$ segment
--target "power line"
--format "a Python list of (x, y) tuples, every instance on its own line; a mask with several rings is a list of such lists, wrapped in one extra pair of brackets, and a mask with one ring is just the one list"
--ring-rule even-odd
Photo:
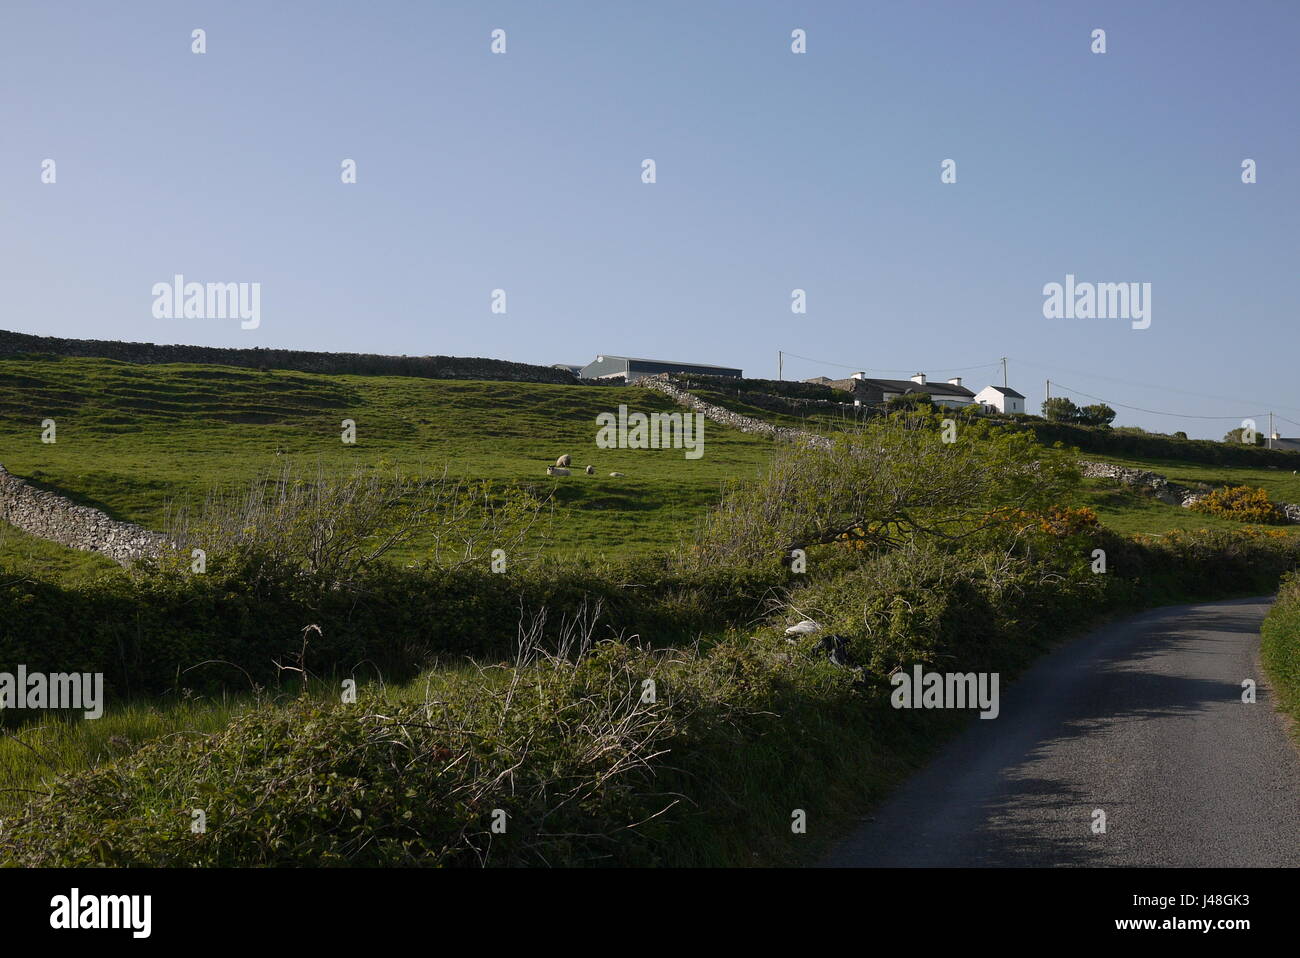
[(1236, 420), (1248, 418), (1253, 419), (1258, 416), (1241, 417), (1233, 416), (1201, 416), (1160, 411), (1133, 406), (1120, 403), (1098, 397), (1053, 380), (1055, 385), (1066, 391), (1110, 405), (1155, 415), (1186, 419), (1209, 420)]
[(1226, 402), (1249, 404), (1279, 408), (1300, 410), (1286, 405), (1263, 400), (1221, 396), (1171, 387), (1159, 386), (1149, 383), (1142, 383), (1075, 370), (1057, 366), (1049, 366), (1034, 361), (1012, 358), (1011, 361), (1048, 371), (1059, 371), (1063, 369), (1068, 374), (1077, 375), (1140, 388), (1156, 388), (1163, 392), (1173, 392), (1198, 398), (1219, 400)]

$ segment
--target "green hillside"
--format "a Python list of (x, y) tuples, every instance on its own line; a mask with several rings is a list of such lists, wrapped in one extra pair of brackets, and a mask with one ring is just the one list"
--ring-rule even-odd
[[(952, 447), (924, 416), (887, 421), (828, 450), (796, 449), (768, 479), (737, 490), (681, 563), (643, 554), (673, 545), (718, 498), (723, 480), (760, 474), (776, 448), (770, 441), (708, 423), (702, 460), (671, 450), (596, 450), (596, 416), (624, 404), (639, 411), (676, 411), (663, 395), (638, 388), (316, 374), (213, 366), (124, 364), (110, 359), (0, 360), (0, 461), (15, 473), (122, 517), (159, 528), (169, 501), (243, 484), (288, 463), (340, 472), (399, 467), (408, 474), (479, 476), (553, 492), (560, 506), (551, 562), (519, 563), (500, 576), (480, 565), (397, 568), (361, 562), (312, 565), (308, 538), (277, 539), (273, 521), (199, 576), (165, 566), (123, 574), (106, 561), (0, 527), (0, 666), (105, 675), (105, 718), (5, 712), (0, 748), (0, 865), (481, 864), (488, 849), (503, 864), (576, 864), (785, 864), (809, 859), (821, 846), (787, 836), (789, 808), (805, 808), (827, 841), (962, 725), (953, 711), (913, 720), (890, 707), (890, 676), (910, 661), (1015, 677), (1051, 641), (1108, 614), (1191, 597), (1260, 594), (1296, 565), (1300, 539), (1264, 535), (1092, 481), (1080, 493), (1061, 455), (997, 432)], [(1254, 482), (1280, 498), (1300, 498), (1291, 471), (1189, 465), (1135, 461), (1184, 482)], [(1233, 530), (1142, 543), (1058, 513), (1082, 500), (1096, 502), (1112, 528), (1156, 532), (1172, 523)], [(174, 816), (198, 795), (217, 813), (200, 846)], [(838, 427), (830, 407), (786, 406), (785, 424)], [(483, 809), (507, 809), (516, 845), (484, 835)], [(564, 452), (599, 473), (550, 480), (543, 467)], [(834, 537), (850, 520), (888, 533), (853, 549)], [(748, 415), (770, 416), (765, 395), (711, 395)], [(776, 560), (787, 542), (808, 542), (813, 561), (801, 571)], [(790, 642), (787, 627), (812, 616), (843, 649), (815, 635)], [(336, 524), (307, 509), (305, 529), (329, 540)], [(636, 693), (649, 676), (668, 694), (648, 703)], [(356, 420), (358, 445), (340, 443), (341, 420)], [(357, 679), (357, 701), (339, 701), (340, 678)], [(57, 421), (58, 443), (41, 443), (41, 420)], [(1108, 575), (1090, 568), (1096, 547), (1109, 553)], [(867, 490), (866, 523), (854, 494)]]
[[(136, 365), (102, 358), (0, 358), (0, 463), (19, 476), (130, 521), (162, 529), (170, 502), (198, 503), (211, 488), (238, 485), (289, 462), (300, 468), (345, 471), (371, 466), (394, 467), (419, 475), (452, 475), (524, 483), (555, 498), (551, 551), (555, 556), (618, 557), (675, 545), (716, 497), (724, 479), (755, 475), (767, 460), (771, 442), (709, 422), (704, 458), (689, 461), (677, 450), (600, 450), (595, 447), (595, 416), (623, 404), (647, 412), (676, 410), (668, 399), (647, 389), (323, 374), (201, 365)], [(1161, 533), (1177, 529), (1234, 528), (1237, 523), (1174, 507), (1106, 482), (1088, 480), (1083, 499), (1116, 531)], [(1300, 502), (1300, 477), (1280, 468), (1215, 465), (1090, 453), (1086, 455), (1160, 472), (1176, 482), (1259, 485), (1278, 501)], [(63, 576), (99, 573), (107, 564), (94, 556), (82, 557), (11, 531), (0, 537), (0, 556)], [(760, 408), (714, 388), (699, 395), (743, 414), (785, 425), (827, 431), (843, 424), (841, 417), (814, 406), (802, 415)], [(577, 475), (556, 481), (544, 476), (544, 466), (566, 451), (573, 456)], [(57, 423), (57, 443), (41, 443), (41, 421), (50, 417)], [(342, 420), (356, 420), (357, 444), (340, 442)], [(422, 556), (418, 544), (397, 557), (408, 561)], [(594, 478), (580, 472), (589, 462), (597, 469)]]
[[(1198, 445), (1154, 435), (1142, 437), (1143, 443), (1155, 450), (1165, 450), (1167, 455), (1147, 457), (1083, 451), (1080, 458), (1112, 462), (1161, 474), (1173, 482), (1188, 485), (1245, 485), (1264, 489), (1275, 502), (1300, 503), (1300, 474), (1293, 473), (1290, 466), (1209, 464), (1178, 457)], [(1086, 479), (1079, 503), (1093, 508), (1103, 523), (1118, 532), (1154, 534), (1205, 529), (1234, 530), (1242, 527), (1235, 521), (1171, 505), (1137, 491), (1105, 480)], [(701, 398), (740, 414), (783, 426), (827, 433), (855, 421), (849, 410), (838, 412), (814, 405), (781, 409), (760, 407), (713, 384), (693, 390)], [(1090, 429), (1089, 435), (1095, 443), (1105, 444), (1106, 436)], [(1300, 470), (1300, 455), (1274, 455), (1282, 461), (1293, 459)], [(1281, 527), (1294, 534), (1300, 535), (1300, 527)], [(1118, 440), (1117, 446), (1133, 440), (1129, 437)]]
[[(552, 549), (557, 555), (616, 556), (674, 544), (716, 497), (722, 480), (755, 474), (767, 458), (770, 441), (708, 423), (704, 457), (688, 461), (681, 450), (602, 450), (595, 447), (596, 415), (622, 404), (646, 412), (679, 410), (666, 398), (645, 389), (317, 374), (191, 365), (132, 365), (108, 359), (0, 359), (0, 462), (13, 473), (126, 520), (161, 529), (169, 500), (200, 501), (211, 487), (240, 483), (287, 462), (339, 471), (374, 465), (396, 466), (407, 472), (526, 482), (543, 492), (554, 490), (557, 511)], [(556, 480), (546, 477), (544, 467), (563, 453), (572, 454), (576, 475)], [(357, 444), (345, 446), (340, 438), (343, 419), (356, 420)], [(57, 443), (41, 443), (41, 422), (48, 417), (57, 423)], [(594, 477), (580, 473), (589, 462), (597, 469)]]

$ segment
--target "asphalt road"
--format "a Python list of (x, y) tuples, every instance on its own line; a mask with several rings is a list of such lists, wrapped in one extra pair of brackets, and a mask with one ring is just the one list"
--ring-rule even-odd
[[(1107, 626), (1049, 653), (1012, 685), (1002, 685), (1000, 717), (976, 721), (903, 786), (826, 859), (831, 866), (1300, 866), (1300, 757), (1272, 703), (1258, 659), (1258, 628), (1271, 599), (1251, 599), (1157, 609)], [(1241, 682), (1249, 677), (1257, 682), (1257, 703), (1243, 704)], [(1105, 834), (1093, 833), (1094, 809), (1106, 812)]]

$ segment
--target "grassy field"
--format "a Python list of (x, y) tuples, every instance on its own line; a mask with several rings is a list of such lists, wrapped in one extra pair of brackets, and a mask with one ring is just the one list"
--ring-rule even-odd
[(26, 575), (55, 580), (73, 588), (79, 583), (107, 573), (120, 572), (120, 566), (98, 554), (70, 549), (44, 539), (28, 535), (5, 523), (0, 523), (0, 560), (3, 560), (7, 575), (18, 576)]
[[(212, 487), (237, 485), (290, 461), (303, 468), (343, 471), (368, 466), (394, 466), (422, 476), (442, 473), (530, 484), (536, 491), (553, 493), (557, 509), (551, 551), (554, 556), (616, 557), (673, 546), (715, 499), (724, 479), (756, 475), (770, 453), (770, 441), (709, 423), (705, 457), (690, 461), (676, 450), (600, 450), (595, 447), (595, 416), (623, 404), (645, 412), (674, 410), (668, 399), (644, 389), (326, 375), (191, 365), (132, 365), (108, 359), (0, 359), (0, 463), (17, 475), (128, 520), (161, 529), (170, 502), (199, 502)], [(1083, 499), (1116, 531), (1153, 533), (1237, 525), (1091, 481)], [(1260, 485), (1276, 500), (1300, 502), (1300, 477), (1279, 470), (1210, 466), (1171, 460), (1141, 460), (1097, 456), (1162, 473), (1175, 481)], [(95, 573), (106, 564), (12, 532), (0, 537), (0, 556), (64, 577)], [(700, 395), (738, 412), (784, 425), (829, 432), (842, 418), (819, 410), (803, 417), (764, 410), (710, 390)], [(544, 475), (544, 466), (563, 452), (571, 453), (580, 474), (555, 482)], [(57, 423), (57, 443), (41, 443), (41, 422), (48, 417)], [(339, 441), (344, 418), (357, 424), (356, 445)], [(397, 558), (420, 558), (419, 543)], [(593, 478), (580, 473), (589, 462), (598, 470)]]
[[(595, 447), (596, 415), (625, 403), (634, 411), (676, 411), (668, 399), (643, 389), (325, 375), (190, 365), (135, 365), (96, 359), (0, 360), (0, 463), (17, 475), (126, 520), (161, 529), (169, 501), (199, 502), (210, 487), (240, 484), (289, 460), (308, 469), (342, 470), (388, 464), (417, 475), (451, 475), (531, 483), (538, 492), (553, 491), (557, 508), (552, 553), (615, 556), (673, 545), (716, 498), (723, 480), (754, 475), (767, 459), (770, 441), (708, 423), (704, 457), (688, 461), (680, 450), (602, 450)], [(543, 469), (563, 452), (572, 454), (577, 474), (567, 479), (550, 480)], [(57, 423), (57, 443), (41, 443), (41, 422), (48, 417)], [(340, 442), (343, 419), (356, 421), (356, 445)], [(1, 555), (29, 546), (12, 540)], [(580, 473), (589, 462), (597, 469), (594, 477)], [(417, 558), (418, 549), (398, 558)]]
[[(705, 457), (691, 461), (675, 450), (598, 450), (595, 417), (624, 403), (636, 411), (676, 411), (666, 398), (643, 389), (321, 375), (208, 366), (137, 366), (104, 360), (0, 360), (0, 462), (16, 474), (122, 518), (161, 528), (170, 500), (198, 500), (212, 487), (236, 486), (289, 462), (336, 471), (396, 466), (416, 475), (451, 474), (522, 483), (553, 493), (559, 510), (552, 557), (619, 558), (671, 547), (717, 498), (724, 480), (757, 475), (771, 456), (771, 441), (709, 423)], [(867, 708), (851, 677), (812, 648), (793, 650), (781, 632), (790, 617), (734, 622), (680, 647), (651, 652), (632, 643), (609, 646), (596, 664), (611, 675), (588, 687), (585, 665), (544, 694), (535, 668), (538, 699), (521, 741), (556, 748), (533, 763), (544, 791), (576, 728), (598, 728), (599, 713), (576, 722), (570, 714), (655, 674), (687, 704), (663, 744), (675, 757), (646, 787), (679, 786), (697, 800), (662, 843), (663, 860), (673, 864), (786, 863), (808, 859), (810, 849), (790, 843), (789, 807), (809, 807), (822, 829), (815, 843), (824, 843), (959, 725), (957, 717), (915, 728), (891, 710)], [(259, 721), (272, 736), (307, 714), (302, 730), (323, 727), (302, 706), (334, 702), (338, 686), (314, 679), (303, 703), (291, 692), (186, 693), (119, 699), (94, 723), (52, 715), (0, 726), (0, 818), (18, 814), (33, 794), (50, 789), (55, 776), (108, 768), (136, 785), (141, 805), (157, 806), (155, 758), (134, 758), (144, 743), (191, 742), (218, 755), (243, 749), (241, 721)], [(871, 660), (900, 600), (935, 619), (900, 627), (903, 647), (945, 635), (933, 652), (985, 655), (989, 635), (1006, 645), (995, 665), (1012, 674), (1041, 642), (1101, 611), (1149, 601), (1152, 576), (1144, 571), (1141, 589), (1074, 569), (1071, 590), (1055, 584), (1019, 609), (1002, 605), (1018, 588), (990, 587), (987, 606), (972, 604), (970, 590), (947, 593), (952, 564), (936, 555), (933, 580), (917, 572), (920, 560), (825, 575), (802, 593), (799, 606), (844, 610), (847, 632), (861, 631), (857, 662)], [(456, 703), (457, 715), (476, 722), (513, 672), (439, 657), (436, 666), (405, 683), (360, 685), (368, 709)], [(1240, 528), (1240, 524), (1185, 510), (1091, 480), (1080, 495), (1117, 532)], [(0, 553), (7, 576), (58, 579), (66, 588), (118, 568), (97, 556), (74, 552), (2, 527)], [(1280, 470), (1204, 466), (1175, 461), (1113, 458), (1184, 483), (1261, 485), (1277, 500), (1300, 501), (1300, 478)], [(749, 416), (825, 432), (842, 424), (833, 414), (781, 415), (714, 391), (703, 396)], [(565, 451), (598, 474), (551, 480), (543, 467)], [(412, 780), (402, 795), (418, 797), (408, 812), (427, 814), (427, 782)], [(339, 441), (341, 419), (355, 419), (359, 442), (349, 447)], [(479, 756), (493, 776), (513, 745)], [(611, 793), (608, 822), (638, 810)], [(333, 708), (324, 726), (352, 730), (348, 710)], [(1186, 581), (1222, 587), (1219, 559), (1210, 554), (1213, 573)], [(58, 443), (41, 443), (41, 420), (57, 421)], [(104, 811), (90, 803), (77, 814), (101, 829)], [(1066, 582), (1035, 570), (1026, 583)], [(592, 770), (577, 765), (564, 775), (581, 777)], [(55, 631), (67, 631), (60, 611)]]
[[(1096, 510), (1103, 523), (1119, 532), (1158, 534), (1174, 531), (1242, 528), (1239, 522), (1167, 504), (1101, 480), (1086, 480), (1085, 502)], [(1208, 465), (1168, 459), (1139, 459), (1094, 455), (1085, 457), (1157, 472), (1173, 482), (1189, 485), (1204, 483), (1212, 486), (1243, 485), (1265, 489), (1274, 502), (1300, 502), (1300, 477), (1279, 469)], [(1280, 526), (1292, 534), (1300, 534), (1299, 526)]]

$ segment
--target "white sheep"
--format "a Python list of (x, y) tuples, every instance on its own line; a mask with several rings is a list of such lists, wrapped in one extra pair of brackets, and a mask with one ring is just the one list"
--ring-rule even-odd
[(558, 467), (568, 467), (571, 463), (571, 456), (568, 454), (564, 454), (557, 459), (555, 465)]
[(569, 469), (556, 466), (547, 466), (546, 469), (547, 474), (551, 476), (567, 476), (571, 475), (571, 471)]
[(588, 465), (585, 470), (586, 474), (590, 476), (595, 474), (594, 466)]

